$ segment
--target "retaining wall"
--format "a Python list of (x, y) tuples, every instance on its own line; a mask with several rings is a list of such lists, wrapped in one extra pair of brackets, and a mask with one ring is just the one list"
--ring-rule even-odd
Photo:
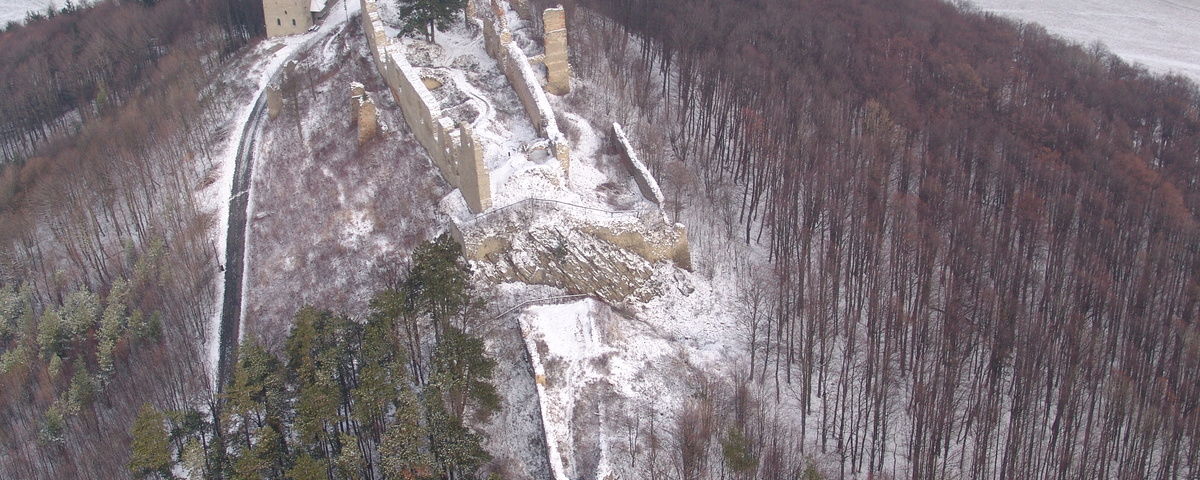
[(512, 239), (528, 231), (532, 224), (548, 217), (554, 217), (556, 222), (630, 252), (651, 262), (668, 261), (683, 269), (691, 270), (690, 252), (686, 229), (680, 224), (669, 224), (661, 208), (624, 211), (606, 211), (548, 199), (528, 198), (517, 203), (496, 209), (469, 222), (451, 224), (451, 236), (463, 246), (464, 256), (470, 260), (495, 262), (512, 247)]
[(416, 69), (409, 64), (400, 45), (387, 37), (375, 0), (362, 0), (362, 19), (364, 31), (378, 70), (401, 109), (406, 122), (418, 141), (426, 150), (446, 181), (461, 191), (469, 208), (477, 214), (491, 207), (490, 175), (483, 161), (482, 148), (465, 124), (456, 126), (452, 120), (442, 115), (440, 104), (425, 85)]

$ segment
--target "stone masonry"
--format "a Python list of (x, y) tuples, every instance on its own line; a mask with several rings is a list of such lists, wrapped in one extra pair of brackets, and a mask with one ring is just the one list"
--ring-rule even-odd
[(544, 10), (543, 15), (545, 53), (544, 58), (544, 64), (547, 70), (547, 91), (556, 95), (564, 95), (570, 92), (570, 84), (571, 70), (568, 57), (566, 19), (564, 7), (560, 6)]
[(549, 153), (559, 161), (565, 177), (570, 175), (570, 146), (566, 138), (559, 129), (555, 115), (546, 96), (546, 90), (541, 86), (532, 69), (530, 59), (514, 41), (506, 19), (505, 9), (495, 0), (491, 0), (491, 14), (479, 19), (484, 36), (485, 51), (498, 62), (539, 135), (546, 137), (549, 141)]
[[(490, 173), (483, 159), (483, 149), (467, 123), (456, 124), (449, 119), (423, 79), (404, 56), (403, 47), (386, 36), (374, 0), (363, 0), (363, 26), (373, 58), (415, 138), (426, 150), (446, 181), (460, 190), (474, 217), (455, 220), (450, 226), (452, 235), (464, 248), (465, 257), (480, 263), (484, 275), (497, 281), (517, 281), (561, 287), (569, 292), (595, 294), (610, 302), (645, 301), (662, 292), (652, 265), (666, 261), (688, 270), (691, 265), (686, 229), (667, 222), (657, 184), (626, 139), (623, 143), (624, 157), (643, 195), (656, 205), (649, 209), (602, 213), (595, 209), (548, 199), (530, 198), (492, 209)], [(545, 53), (539, 55), (548, 72), (545, 84), (532, 67), (530, 57), (518, 45), (508, 24), (508, 2), (493, 0), (473, 0), (467, 3), (472, 20), (483, 31), (485, 51), (496, 61), (540, 138), (539, 144), (560, 163), (564, 179), (569, 177), (571, 146), (559, 126), (547, 93), (566, 94), (570, 89), (565, 10), (559, 7), (543, 11)]]
[(283, 102), (282, 93), (278, 85), (270, 85), (267, 90), (267, 109), (269, 119), (276, 119), (281, 112), (283, 107)]
[(442, 113), (442, 106), (430, 91), (420, 76), (406, 59), (401, 46), (387, 37), (374, 0), (362, 0), (362, 20), (365, 34), (378, 71), (388, 87), (406, 122), (417, 141), (423, 146), (444, 179), (451, 185), (459, 189), (471, 211), (477, 213), (487, 210), (492, 206), (489, 171), (482, 160), (482, 149), (469, 129), (458, 126)]
[(310, 11), (310, 0), (263, 0), (263, 10), (267, 36), (272, 37), (291, 35), (306, 32), (312, 25), (312, 15)]
[(358, 145), (362, 145), (377, 135), (379, 127), (377, 111), (374, 101), (372, 100), (362, 84), (356, 82), (351, 85), (351, 100), (357, 132)]

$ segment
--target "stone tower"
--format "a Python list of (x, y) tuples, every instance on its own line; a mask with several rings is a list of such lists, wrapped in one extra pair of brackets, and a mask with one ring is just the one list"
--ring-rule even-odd
[(570, 92), (570, 67), (568, 59), (567, 33), (565, 11), (561, 5), (554, 8), (546, 9), (543, 13), (544, 37), (545, 48), (544, 61), (548, 76), (547, 81), (547, 91), (556, 95), (563, 95)]
[(267, 37), (273, 37), (291, 35), (305, 32), (313, 25), (312, 0), (263, 0), (263, 8)]

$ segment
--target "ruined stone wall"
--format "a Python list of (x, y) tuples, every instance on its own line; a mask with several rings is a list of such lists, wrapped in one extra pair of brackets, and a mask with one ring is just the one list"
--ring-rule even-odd
[(478, 19), (484, 32), (485, 48), (488, 54), (498, 62), (518, 97), (523, 107), (539, 135), (549, 139), (551, 147), (551, 153), (559, 161), (565, 175), (569, 176), (570, 158), (570, 145), (558, 127), (557, 121), (546, 94), (531, 66), (529, 57), (513, 42), (503, 8), (493, 0), (490, 15), (482, 11)]
[(612, 127), (621, 149), (621, 157), (625, 166), (630, 172), (641, 194), (648, 200), (662, 207), (664, 203), (664, 198), (658, 183), (651, 174), (645, 164), (641, 162), (621, 126), (614, 122)]
[(523, 235), (534, 225), (553, 217), (552, 223), (600, 240), (632, 253), (650, 262), (669, 261), (684, 269), (691, 269), (690, 251), (686, 231), (682, 225), (668, 223), (660, 208), (640, 211), (608, 212), (604, 221), (595, 217), (596, 210), (553, 200), (530, 198), (498, 210), (467, 223), (452, 225), (451, 234), (464, 248), (464, 254), (468, 259), (482, 261), (495, 261), (511, 248), (513, 237)]
[(273, 120), (281, 113), (283, 106), (283, 102), (282, 93), (278, 85), (270, 85), (267, 90), (267, 104), (268, 118)]
[(364, 31), (378, 70), (391, 92), (415, 138), (424, 147), (446, 181), (461, 191), (469, 208), (476, 213), (489, 209), (491, 205), (490, 175), (482, 159), (482, 148), (473, 137), (469, 129), (457, 126), (448, 118), (442, 115), (440, 104), (428, 89), (415, 69), (408, 63), (401, 46), (387, 37), (374, 0), (362, 0), (362, 17)]
[(681, 224), (671, 225), (664, 223), (656, 228), (626, 228), (602, 226), (588, 226), (582, 227), (582, 231), (653, 262), (668, 261), (683, 269), (691, 270), (690, 250), (685, 228)]
[(272, 37), (291, 35), (306, 32), (312, 25), (312, 19), (309, 0), (263, 0), (263, 10), (267, 36)]
[(355, 82), (351, 86), (351, 105), (354, 116), (354, 121), (357, 131), (358, 144), (361, 145), (375, 137), (378, 132), (378, 119), (376, 107), (374, 102), (366, 91), (364, 86), (360, 83)]
[(547, 72), (547, 90), (556, 95), (564, 95), (570, 92), (570, 65), (568, 59), (568, 52), (566, 18), (565, 11), (562, 6), (543, 10), (544, 40), (545, 50), (543, 62)]

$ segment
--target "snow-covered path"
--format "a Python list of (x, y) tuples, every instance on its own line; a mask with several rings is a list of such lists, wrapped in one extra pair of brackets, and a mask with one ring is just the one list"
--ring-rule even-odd
[(1177, 72), (1200, 83), (1200, 26), (1200, 0), (971, 0), (978, 8), (1013, 18), (1042, 24), (1049, 31), (1076, 42), (1088, 44), (1098, 41), (1103, 43), (1114, 53), (1129, 61), (1142, 64), (1157, 73)]
[[(235, 262), (244, 266), (245, 241), (234, 242), (239, 251), (228, 253), (229, 233), (236, 228), (230, 220), (242, 221), (236, 232), (243, 236), (253, 208), (253, 192), (247, 187), (252, 165), (239, 165), (241, 159), (252, 164), (253, 138), (247, 139), (245, 135), (257, 135), (259, 130), (254, 124), (262, 113), (263, 97), (267, 87), (286, 61), (316, 41), (332, 34), (359, 10), (358, 3), (342, 1), (343, 5), (332, 5), (328, 16), (322, 24), (302, 35), (265, 40), (249, 55), (262, 55), (249, 70), (247, 76), (253, 79), (254, 91), (251, 101), (243, 105), (232, 118), (236, 119), (236, 127), (230, 130), (238, 133), (231, 137), (219, 157), (218, 180), (198, 193), (198, 200), (210, 210), (216, 212), (219, 228), (215, 233), (218, 257), (224, 259), (223, 265), (230, 265), (229, 254), (239, 255), (242, 261)], [(238, 326), (230, 336), (240, 335), (244, 299), (239, 290), (236, 301), (228, 308), (218, 309), (211, 320), (207, 340), (209, 375), (218, 390), (220, 386), (220, 366), (222, 362), (222, 336), (234, 326), (223, 327), (223, 317), (236, 318)], [(226, 305), (226, 287), (233, 284), (240, 290), (245, 283), (245, 270), (239, 267), (236, 271), (229, 270), (216, 298), (218, 305)], [(231, 217), (231, 209), (244, 194), (239, 205), (245, 205), (245, 211)], [(235, 181), (243, 169), (247, 181), (238, 183), (246, 187), (235, 190)], [(241, 276), (231, 283), (230, 275)]]

